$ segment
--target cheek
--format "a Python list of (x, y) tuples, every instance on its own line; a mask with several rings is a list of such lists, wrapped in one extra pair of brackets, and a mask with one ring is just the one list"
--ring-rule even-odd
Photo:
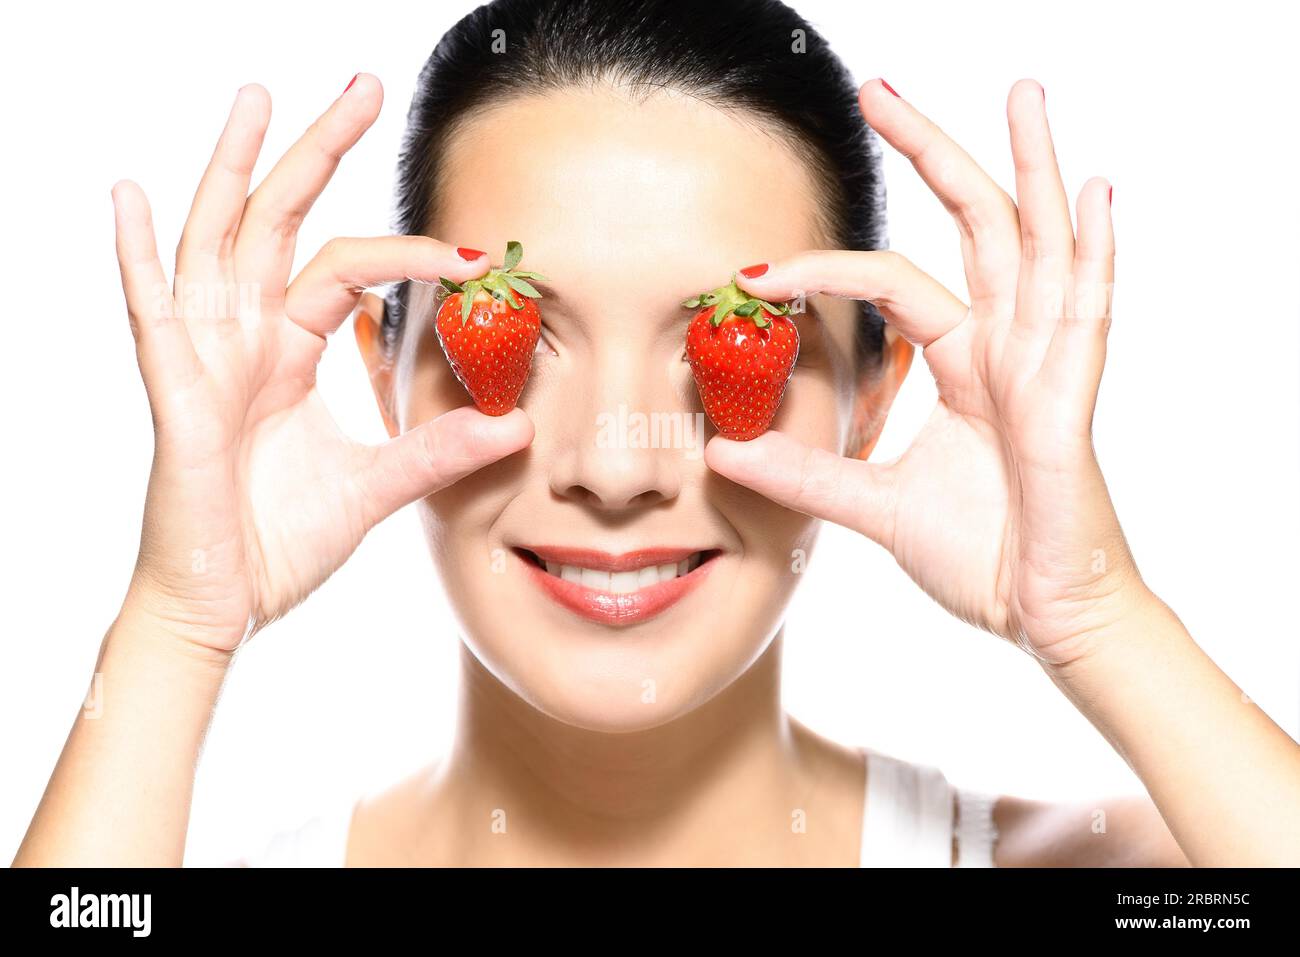
[[(743, 542), (746, 581), (767, 591), (765, 595), (759, 588), (750, 594), (765, 607), (765, 615), (779, 616), (793, 593), (814, 545), (822, 523), (806, 515), (779, 506), (763, 496), (708, 472), (704, 490), (710, 502), (738, 532)], [(809, 361), (796, 367), (772, 427), (795, 437), (806, 444), (839, 454), (848, 429), (853, 394), (840, 363), (835, 361), (822, 342), (810, 340)]]
[(838, 452), (847, 429), (853, 396), (851, 384), (836, 364), (821, 358), (795, 368), (772, 427), (797, 438), (806, 445)]
[(421, 323), (419, 327), (405, 329), (397, 381), (399, 426), (405, 431), (455, 408), (470, 404), (469, 396), (456, 378), (445, 358), (431, 323)]
[(710, 471), (705, 479), (705, 490), (711, 504), (738, 533), (741, 540), (742, 582), (748, 598), (766, 603), (765, 594), (781, 596), (772, 608), (780, 609), (798, 582), (798, 577), (815, 542), (821, 523), (805, 514), (786, 509), (747, 488), (729, 482)]
[[(420, 502), (419, 507), (429, 545), (443, 577), (455, 594), (472, 594), (483, 589), (477, 578), (479, 571), (499, 572), (506, 556), (491, 536), (492, 526), (529, 481), (537, 481), (532, 472), (532, 453), (525, 449), (503, 460), (484, 467)], [(466, 580), (460, 580), (465, 573), (471, 576)]]
[[(479, 572), (489, 572), (500, 563), (487, 534), (499, 516), (530, 478), (534, 454), (531, 447), (478, 470), (420, 502), (418, 507), (430, 550), (452, 594), (473, 596), (483, 586), (474, 582)], [(413, 339), (404, 340), (403, 366), (397, 381), (399, 426), (404, 432), (472, 402), (445, 359), (435, 333), (430, 325)]]

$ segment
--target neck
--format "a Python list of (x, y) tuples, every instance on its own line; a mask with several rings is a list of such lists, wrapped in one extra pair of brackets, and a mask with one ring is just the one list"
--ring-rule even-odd
[[(578, 728), (546, 715), (504, 685), (462, 644), (461, 649), (461, 690), (456, 731), (447, 758), (438, 771), (439, 784), (460, 821), (483, 821), (481, 836), (464, 827), (456, 838), (467, 855), (593, 863), (733, 858), (790, 839), (792, 812), (806, 805), (810, 788), (831, 770), (808, 733), (782, 711), (780, 696), (781, 637), (779, 633), (749, 669), (706, 703), (669, 722), (642, 730), (612, 733)], [(502, 824), (511, 841), (495, 839)]]

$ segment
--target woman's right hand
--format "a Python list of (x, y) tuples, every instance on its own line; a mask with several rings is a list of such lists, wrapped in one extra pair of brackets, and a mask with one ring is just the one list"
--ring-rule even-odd
[(397, 509), (531, 443), (533, 426), (519, 409), (495, 419), (468, 407), (453, 410), (377, 446), (360, 445), (340, 433), (316, 389), (316, 369), (329, 335), (348, 317), (365, 287), (407, 278), (435, 282), (443, 275), (462, 282), (487, 272), (486, 255), (466, 260), (453, 247), (429, 238), (400, 236), (332, 240), (290, 283), (297, 229), (343, 157), (377, 117), (383, 96), (378, 79), (362, 73), (288, 151), (251, 196), (247, 189), (269, 120), (270, 96), (257, 84), (242, 88), (197, 192), (177, 252), (174, 285), (168, 286), (157, 252), (148, 202), (138, 185), (125, 180), (114, 187), (118, 255), (128, 310), (155, 428), (155, 451), (145, 508), (140, 553), (124, 607), (203, 649), (229, 654), (259, 628), (290, 610), (344, 562), (370, 528)]

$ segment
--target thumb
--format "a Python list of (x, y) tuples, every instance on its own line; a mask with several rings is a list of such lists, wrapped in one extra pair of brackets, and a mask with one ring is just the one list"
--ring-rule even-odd
[(783, 433), (769, 431), (752, 441), (735, 441), (716, 436), (706, 446), (704, 456), (706, 464), (717, 473), (761, 494), (784, 507), (851, 528), (886, 546), (892, 530), (894, 495), (890, 473), (886, 467), (844, 457), (820, 448), (810, 447)]
[(467, 406), (455, 409), (410, 430), (371, 450), (373, 454), (356, 476), (357, 487), (370, 503), (376, 523), (407, 504), (434, 493), (475, 471), (528, 446), (534, 437), (534, 427), (524, 412), (517, 408), (503, 416), (489, 416)]

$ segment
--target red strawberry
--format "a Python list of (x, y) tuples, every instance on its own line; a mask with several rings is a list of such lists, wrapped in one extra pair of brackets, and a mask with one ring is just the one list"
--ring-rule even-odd
[(542, 296), (527, 280), (547, 281), (543, 275), (516, 269), (522, 257), (522, 244), (513, 241), (508, 243), (503, 266), (490, 269), (485, 276), (459, 284), (445, 278), (440, 281), (449, 293), (437, 312), (436, 329), (440, 343), (453, 371), (482, 412), (496, 417), (513, 410), (523, 389), (540, 334), (540, 313), (534, 300)]
[(780, 403), (798, 356), (799, 338), (788, 304), (777, 305), (751, 297), (733, 283), (683, 302), (687, 308), (702, 307), (688, 327), (686, 351), (706, 412), (723, 437), (739, 440), (753, 439), (768, 429)]

